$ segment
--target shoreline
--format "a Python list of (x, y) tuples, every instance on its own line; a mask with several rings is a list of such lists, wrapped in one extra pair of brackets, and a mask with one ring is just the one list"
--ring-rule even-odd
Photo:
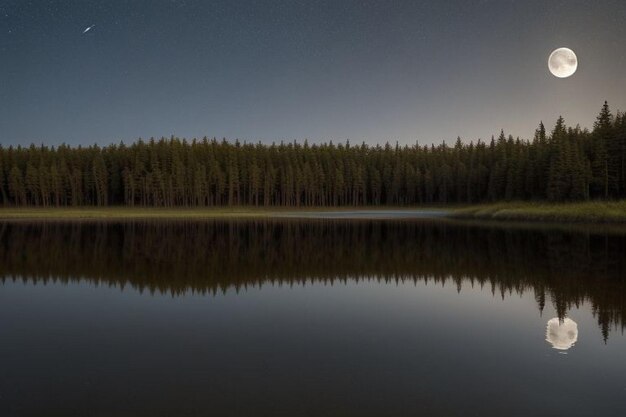
[(568, 203), (507, 202), (503, 203), (484, 204), (453, 209), (450, 218), (460, 219), (492, 220), (515, 222), (521, 222), (580, 223), (626, 224), (626, 200), (620, 201), (599, 201)]
[(626, 224), (626, 201), (576, 203), (543, 203), (513, 202), (471, 205), (437, 205), (402, 207), (398, 206), (324, 207), (249, 207), (243, 206), (233, 207), (175, 208), (111, 207), (46, 208), (38, 207), (0, 207), (0, 223), (21, 220), (124, 220), (177, 219), (182, 220), (231, 218), (304, 219), (399, 219), (452, 219), (519, 222), (572, 223), (607, 223)]
[(437, 207), (376, 207), (372, 206), (350, 207), (252, 207), (240, 206), (231, 208), (223, 207), (185, 208), (109, 207), (100, 208), (94, 207), (65, 208), (9, 207), (0, 207), (0, 222), (6, 222), (24, 220), (39, 220), (43, 221), (62, 220), (148, 220), (152, 219), (175, 220), (230, 219), (345, 219), (411, 219), (444, 218), (452, 212), (449, 208)]

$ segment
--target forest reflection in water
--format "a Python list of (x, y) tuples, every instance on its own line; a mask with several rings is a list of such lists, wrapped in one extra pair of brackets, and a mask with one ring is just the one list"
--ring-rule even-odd
[(569, 309), (588, 302), (606, 340), (612, 328), (623, 328), (626, 323), (626, 235), (605, 230), (531, 227), (525, 228), (434, 220), (369, 221), (276, 219), (272, 220), (249, 220), (90, 222), (34, 222), (0, 223), (0, 279), (33, 281), (37, 283), (87, 281), (92, 283), (136, 288), (143, 291), (181, 295), (189, 292), (215, 294), (231, 289), (239, 291), (249, 286), (305, 284), (309, 282), (340, 283), (348, 280), (419, 281), (458, 286), (459, 291), (466, 284), (488, 288), (498, 298), (533, 291), (539, 310), (552, 303), (561, 321)]

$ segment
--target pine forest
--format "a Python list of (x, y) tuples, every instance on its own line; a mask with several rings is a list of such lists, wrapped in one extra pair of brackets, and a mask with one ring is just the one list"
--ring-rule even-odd
[(567, 126), (561, 116), (550, 130), (540, 123), (531, 140), (515, 138), (503, 132), (487, 141), (464, 142), (460, 138), (453, 144), (401, 146), (390, 144), (372, 146), (341, 143), (310, 144), (306, 141), (266, 145), (204, 138), (190, 141), (173, 137), (99, 147), (43, 146), (17, 147), (0, 145), (0, 206), (121, 206), (180, 207), (205, 206), (339, 206), (444, 204), (507, 201), (573, 201), (626, 198), (626, 114), (617, 112), (614, 116), (605, 102), (591, 130)]

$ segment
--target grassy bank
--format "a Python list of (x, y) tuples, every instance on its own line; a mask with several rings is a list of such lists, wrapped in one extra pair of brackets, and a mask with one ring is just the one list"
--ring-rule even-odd
[(45, 220), (61, 220), (116, 219), (203, 219), (232, 217), (236, 218), (247, 217), (259, 217), (270, 216), (272, 212), (266, 210), (242, 208), (227, 209), (223, 208), (170, 208), (166, 209), (156, 208), (107, 207), (106, 208), (82, 207), (80, 208), (0, 208), (0, 220), (38, 219)]
[(200, 219), (223, 218), (263, 218), (282, 217), (286, 215), (311, 214), (318, 212), (340, 212), (344, 211), (355, 212), (385, 210), (394, 211), (425, 210), (440, 209), (449, 210), (447, 215), (452, 218), (509, 221), (538, 221), (549, 222), (626, 223), (626, 200), (617, 202), (591, 202), (558, 204), (517, 202), (488, 204), (471, 206), (399, 207), (376, 206), (362, 207), (285, 208), (281, 207), (263, 208), (254, 207), (214, 208), (161, 208), (115, 207), (98, 208), (94, 207), (68, 208), (22, 208), (8, 207), (0, 208), (0, 220), (81, 220), (100, 219), (104, 220), (145, 219)]
[(530, 221), (563, 222), (626, 223), (626, 201), (618, 201), (616, 202), (591, 202), (569, 203), (530, 203), (524, 202), (498, 203), (463, 207), (452, 210), (450, 217), (459, 218), (512, 221)]
[(242, 207), (186, 208), (155, 208), (133, 207), (106, 207), (102, 208), (94, 207), (66, 208), (0, 207), (0, 221), (15, 220), (94, 220), (157, 219), (202, 219), (225, 218), (259, 218), (292, 217), (301, 214), (305, 217), (310, 217), (311, 214), (329, 212), (359, 212), (383, 210), (424, 210), (433, 209), (429, 207), (392, 207), (384, 206), (376, 207), (372, 206), (366, 207), (304, 207), (300, 208), (288, 207)]

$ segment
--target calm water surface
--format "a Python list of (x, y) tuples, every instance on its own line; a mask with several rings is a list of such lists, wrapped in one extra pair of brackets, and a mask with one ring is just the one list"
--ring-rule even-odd
[(626, 258), (626, 235), (615, 229), (497, 226), (424, 219), (402, 220), (283, 219), (262, 221), (82, 223), (0, 223), (0, 416), (404, 416), (556, 416), (626, 416)]

